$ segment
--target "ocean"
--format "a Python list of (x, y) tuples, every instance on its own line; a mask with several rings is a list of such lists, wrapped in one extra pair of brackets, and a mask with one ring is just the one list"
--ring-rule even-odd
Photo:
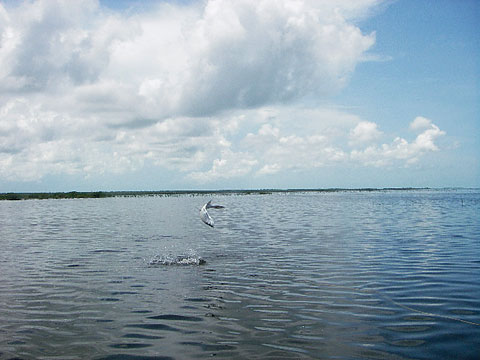
[(298, 192), (240, 195), (213, 194), (213, 202), (226, 207), (209, 211), (216, 224), (212, 229), (201, 222), (198, 209), (212, 197), (201, 195), (120, 197), (91, 199), (0, 201), (0, 359), (200, 359), (207, 358), (250, 359), (480, 359), (480, 190), (447, 190)]

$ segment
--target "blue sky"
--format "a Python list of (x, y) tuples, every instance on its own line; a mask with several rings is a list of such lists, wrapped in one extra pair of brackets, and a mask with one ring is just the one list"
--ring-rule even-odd
[(479, 141), (480, 35), (475, 22), (480, 16), (479, 1), (412, 1), (344, 0), (335, 2), (306, 0), (172, 1), (65, 1), (41, 0), (34, 2), (0, 1), (0, 192), (256, 188), (397, 187), (480, 187)]

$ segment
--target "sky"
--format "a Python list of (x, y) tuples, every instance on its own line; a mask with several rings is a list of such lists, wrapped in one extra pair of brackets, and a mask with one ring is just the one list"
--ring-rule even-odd
[(337, 0), (222, 0), (80, 1), (46, 0), (28, 1), (0, 0), (0, 192), (210, 189), (407, 187), (480, 187), (480, 29), (480, 2), (475, 0)]

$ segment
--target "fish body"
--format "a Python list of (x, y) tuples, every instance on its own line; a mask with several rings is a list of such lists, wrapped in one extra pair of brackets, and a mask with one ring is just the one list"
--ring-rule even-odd
[(209, 214), (207, 210), (207, 204), (205, 204), (200, 210), (200, 217), (202, 221), (206, 224), (211, 227), (214, 227), (214, 221)]
[(200, 210), (200, 217), (202, 221), (206, 224), (211, 227), (214, 227), (214, 221), (209, 214), (207, 210), (207, 209), (211, 208), (218, 209), (224, 208), (224, 206), (218, 205), (212, 205), (211, 200), (205, 204)]

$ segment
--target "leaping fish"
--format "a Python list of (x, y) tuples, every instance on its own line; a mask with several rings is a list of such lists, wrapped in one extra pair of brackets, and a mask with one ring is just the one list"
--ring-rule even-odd
[(209, 214), (207, 210), (207, 209), (211, 208), (218, 209), (224, 208), (224, 206), (218, 205), (212, 205), (211, 202), (213, 200), (209, 200), (200, 210), (200, 217), (202, 221), (206, 224), (211, 227), (214, 227), (214, 221)]

